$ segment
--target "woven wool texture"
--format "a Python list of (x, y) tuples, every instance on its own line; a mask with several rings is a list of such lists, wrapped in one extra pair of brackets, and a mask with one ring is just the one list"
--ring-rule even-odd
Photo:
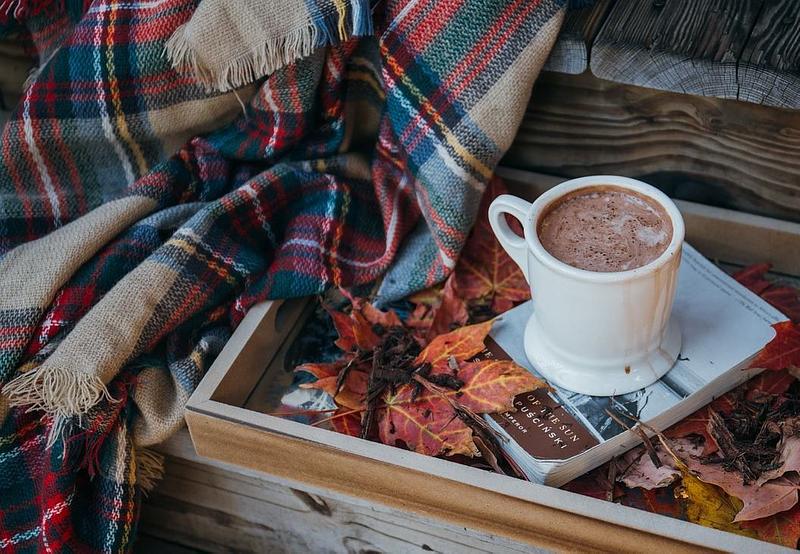
[[(58, 3), (8, 13), (28, 14), (26, 21), (0, 21), (0, 34), (24, 24), (43, 58), (2, 136), (0, 168), (0, 551), (127, 551), (133, 543), (141, 491), (160, 477), (159, 458), (146, 450), (179, 428), (187, 399), (248, 308), (262, 300), (317, 294), (332, 286), (352, 287), (384, 278), (379, 297), (386, 302), (442, 280), (452, 268), (471, 228), (482, 192), (518, 127), (535, 79), (555, 39), (564, 11), (563, 0), (435, 0), (366, 2), (338, 0), (292, 2), (202, 1), (168, 0), (123, 3), (97, 0)], [(238, 51), (252, 60), (237, 67)], [(239, 86), (234, 94), (208, 91)], [(222, 37), (229, 50), (216, 51)]]

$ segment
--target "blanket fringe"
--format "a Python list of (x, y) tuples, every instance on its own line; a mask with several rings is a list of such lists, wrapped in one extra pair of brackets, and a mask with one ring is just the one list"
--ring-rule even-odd
[(158, 483), (164, 476), (164, 456), (147, 448), (138, 447), (134, 452), (136, 468), (136, 484), (142, 488), (143, 492), (147, 493), (153, 490)]
[(206, 89), (225, 92), (247, 85), (263, 76), (267, 75), (296, 60), (311, 54), (316, 46), (318, 31), (313, 24), (298, 29), (285, 36), (270, 38), (257, 49), (230, 60), (219, 70), (213, 70), (198, 60), (197, 52), (186, 37), (186, 24), (182, 24), (168, 40), (166, 44), (167, 55), (174, 68), (191, 73)]
[(256, 48), (232, 58), (218, 68), (210, 68), (199, 59), (197, 50), (188, 37), (190, 21), (178, 27), (166, 43), (165, 52), (174, 69), (192, 74), (207, 90), (225, 92), (242, 87), (274, 72), (286, 65), (309, 55), (317, 48), (326, 44), (344, 41), (353, 36), (365, 36), (373, 33), (372, 14), (367, 0), (356, 0), (350, 10), (338, 10), (336, 16), (309, 23), (281, 36), (269, 36)]
[(103, 383), (97, 376), (57, 366), (41, 366), (15, 377), (3, 387), (3, 392), (7, 397), (10, 406), (26, 407), (32, 410), (40, 410), (54, 416), (58, 421), (85, 414), (103, 398), (113, 402), (114, 400)]

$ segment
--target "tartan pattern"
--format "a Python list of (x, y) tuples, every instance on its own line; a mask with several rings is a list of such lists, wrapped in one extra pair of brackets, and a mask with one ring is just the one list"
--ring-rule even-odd
[[(332, 286), (350, 287), (372, 282), (388, 271), (381, 291), (384, 301), (436, 283), (450, 272), (471, 227), (481, 194), (505, 148), (496, 136), (512, 137), (520, 118), (504, 118), (507, 91), (496, 87), (533, 45), (540, 68), (563, 12), (563, 0), (390, 1), (379, 4), (375, 24), (381, 38), (347, 39), (284, 67), (245, 93), (246, 111), (230, 123), (232, 95), (210, 95), (191, 77), (175, 73), (160, 53), (171, 32), (189, 19), (197, 3), (190, 0), (130, 3), (99, 0), (82, 4), (79, 17), (74, 3), (26, 22), (35, 43), (51, 55), (33, 80), (3, 134), (0, 160), (0, 290), (16, 291), (0, 301), (0, 385), (13, 404), (4, 422), (0, 406), (0, 551), (126, 551), (132, 547), (142, 482), (140, 449), (162, 440), (177, 428), (185, 401), (246, 311), (260, 300), (317, 294)], [(42, 382), (60, 372), (103, 388), (90, 406), (62, 407)], [(45, 252), (56, 239), (68, 249), (88, 243), (87, 235), (100, 238), (83, 262), (43, 254), (40, 264), (24, 265), (25, 252)], [(119, 231), (120, 217), (100, 216), (114, 202), (144, 214)], [(334, 0), (339, 16), (351, 22), (353, 14), (343, 0)], [(211, 120), (220, 128), (204, 135), (198, 131)], [(39, 396), (10, 394), (30, 385)], [(169, 145), (196, 135), (173, 154)], [(529, 89), (533, 75), (526, 82), (503, 85)], [(25, 285), (27, 276), (38, 284), (35, 292)]]

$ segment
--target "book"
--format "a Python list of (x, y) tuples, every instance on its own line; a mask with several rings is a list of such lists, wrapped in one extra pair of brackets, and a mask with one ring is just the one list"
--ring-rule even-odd
[[(706, 259), (689, 245), (684, 244), (672, 317), (677, 318), (681, 328), (683, 341), (681, 354), (673, 368), (658, 381), (644, 389), (616, 397), (593, 397), (553, 387), (550, 391), (542, 389), (518, 395), (514, 400), (515, 411), (484, 416), (492, 427), (506, 439), (501, 445), (507, 458), (531, 481), (559, 487), (641, 443), (641, 436), (617, 423), (608, 413), (626, 414), (659, 430), (665, 429), (758, 373), (758, 369), (748, 369), (750, 360), (774, 337), (773, 324), (785, 320), (785, 316)], [(481, 356), (511, 359), (540, 377), (525, 355), (523, 344), (525, 325), (532, 312), (531, 301), (515, 307), (498, 318), (487, 342), (487, 351)]]

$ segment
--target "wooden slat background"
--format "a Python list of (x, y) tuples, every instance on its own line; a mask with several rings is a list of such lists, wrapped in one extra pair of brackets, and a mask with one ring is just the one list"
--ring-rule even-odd
[(660, 187), (675, 197), (800, 222), (800, 111), (772, 108), (744, 102), (665, 92), (601, 80), (587, 73), (575, 76), (550, 73), (540, 77), (516, 139), (502, 163), (507, 166), (569, 177), (597, 174), (617, 174), (641, 178)]

